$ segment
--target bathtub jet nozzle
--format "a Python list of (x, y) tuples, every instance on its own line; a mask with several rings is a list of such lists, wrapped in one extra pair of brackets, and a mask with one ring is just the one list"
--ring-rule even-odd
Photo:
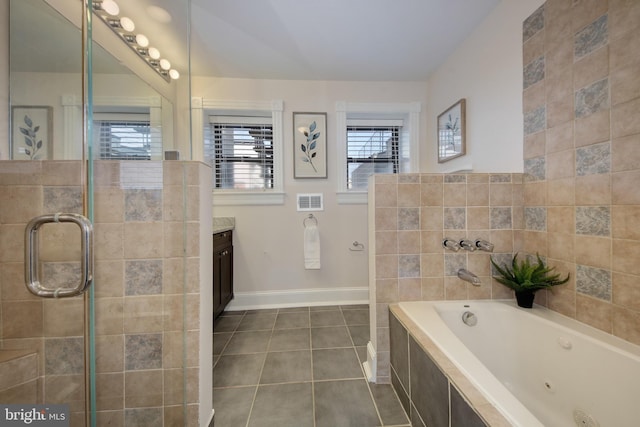
[(481, 285), (481, 281), (480, 280), (476, 275), (465, 269), (462, 268), (458, 270), (457, 275), (459, 278), (470, 283), (475, 286), (479, 286)]

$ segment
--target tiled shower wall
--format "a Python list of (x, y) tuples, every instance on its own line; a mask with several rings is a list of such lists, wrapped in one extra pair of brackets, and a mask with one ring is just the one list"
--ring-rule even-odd
[[(199, 282), (199, 212), (198, 205), (199, 167), (206, 167), (195, 162), (97, 162), (95, 166), (95, 257), (97, 408), (99, 425), (183, 425), (183, 389), (187, 384), (188, 425), (197, 425), (198, 412)], [(30, 218), (45, 213), (62, 212), (82, 212), (80, 163), (76, 161), (0, 162), (0, 311), (1, 349), (32, 349), (40, 355), (40, 381), (37, 392), (38, 399), (51, 403), (70, 403), (72, 412), (83, 410), (83, 297), (57, 300), (36, 298), (25, 290), (23, 273), (24, 227)], [(45, 280), (77, 280), (78, 261), (77, 225), (43, 226), (41, 255)], [(82, 420), (78, 411), (72, 425)]]
[(571, 272), (575, 280), (549, 296), (548, 306), (554, 310), (629, 341), (640, 345), (640, 50), (640, 2), (632, 0), (589, 1), (549, 0), (523, 23), (524, 88), (525, 218), (533, 219), (524, 234), (525, 251), (545, 254), (551, 263)]
[[(640, 52), (640, 2), (633, 0), (549, 0), (523, 24), (524, 130), (525, 175), (510, 175), (512, 205), (497, 184), (509, 175), (496, 174), (375, 176), (374, 181), (376, 339), (378, 382), (388, 381), (388, 304), (395, 301), (510, 297), (511, 293), (495, 282), (490, 285), (490, 269), (484, 253), (452, 253), (441, 249), (441, 237), (488, 237), (496, 246), (496, 253), (516, 252), (539, 253), (561, 272), (571, 272), (571, 281), (551, 292), (539, 292), (535, 300), (556, 311), (634, 343), (640, 344)], [(455, 269), (464, 265), (482, 278), (483, 286), (474, 288), (452, 275)], [(488, 186), (488, 202), (478, 202), (486, 190), (477, 184)], [(504, 215), (511, 211), (511, 227)]]
[[(374, 223), (376, 328), (377, 382), (389, 382), (389, 359), (388, 305), (397, 301), (420, 300), (507, 298), (512, 296), (503, 285), (492, 283), (490, 254), (502, 263), (509, 259), (512, 253), (523, 249), (523, 231), (525, 224), (523, 201), (524, 189), (522, 174), (403, 174), (399, 175), (377, 175), (372, 178)], [(481, 239), (494, 243), (494, 253), (479, 251), (470, 252), (463, 250), (455, 252), (442, 248), (443, 238), (474, 240)], [(458, 278), (457, 271), (464, 267), (481, 278), (481, 286), (475, 286)], [(537, 299), (544, 299), (545, 293), (540, 293)]]

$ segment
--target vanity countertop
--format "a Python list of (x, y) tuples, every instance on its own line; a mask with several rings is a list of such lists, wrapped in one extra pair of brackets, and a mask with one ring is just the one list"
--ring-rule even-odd
[(212, 232), (214, 234), (226, 231), (233, 230), (235, 227), (235, 217), (213, 217)]

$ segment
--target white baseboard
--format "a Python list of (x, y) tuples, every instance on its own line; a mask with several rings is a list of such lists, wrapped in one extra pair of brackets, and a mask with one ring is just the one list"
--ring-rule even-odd
[(303, 306), (342, 305), (353, 304), (369, 304), (369, 287), (344, 287), (342, 288), (324, 288), (269, 291), (243, 292), (234, 292), (234, 298), (226, 307), (226, 311), (234, 311), (254, 309), (281, 308)]
[(374, 383), (376, 382), (377, 360), (376, 352), (371, 341), (369, 341), (367, 345), (367, 361), (363, 362), (363, 368), (365, 372), (365, 375), (368, 381)]

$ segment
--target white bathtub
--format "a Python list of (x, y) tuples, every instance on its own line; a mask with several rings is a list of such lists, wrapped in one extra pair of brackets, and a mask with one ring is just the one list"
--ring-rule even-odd
[[(394, 310), (395, 314), (401, 312), (421, 330), (503, 416), (512, 425), (526, 427), (566, 427), (570, 426), (631, 427), (640, 426), (640, 347), (538, 306), (531, 309), (518, 308), (512, 301), (445, 301), (441, 302), (400, 302)], [(461, 319), (465, 311), (473, 312), (478, 320), (476, 326), (467, 326)]]

